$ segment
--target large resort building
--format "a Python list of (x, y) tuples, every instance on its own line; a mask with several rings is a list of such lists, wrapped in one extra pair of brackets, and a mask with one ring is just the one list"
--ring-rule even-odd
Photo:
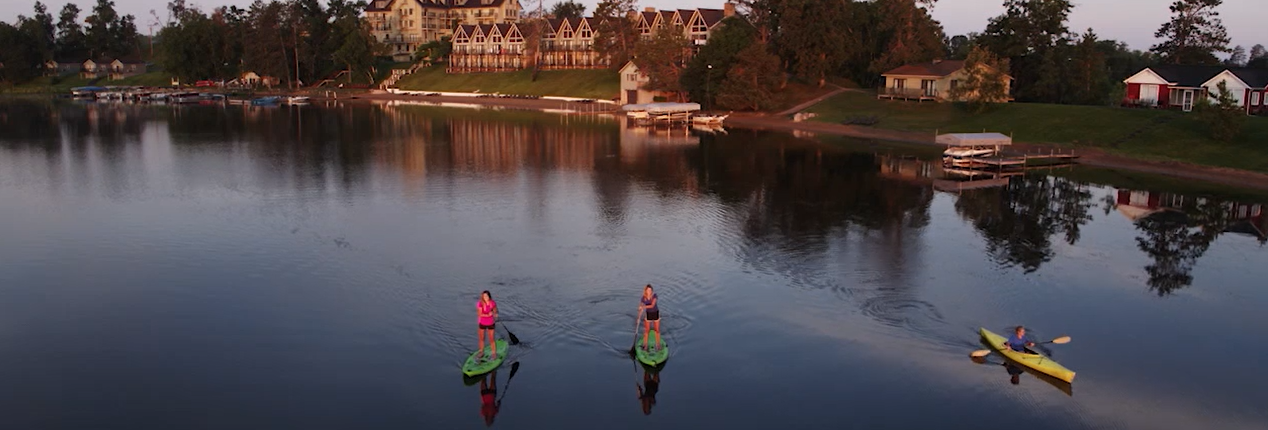
[(454, 29), (461, 25), (489, 25), (514, 23), (518, 21), (522, 9), (519, 0), (372, 0), (366, 7), (366, 18), (376, 39), (389, 46), (391, 54), (396, 61), (409, 61), (420, 46), (453, 35)]
[[(609, 59), (601, 57), (594, 48), (596, 31), (594, 18), (547, 19), (543, 25), (521, 22), (470, 24), (459, 25), (453, 32), (453, 46), (447, 71), (453, 73), (497, 72), (519, 70), (531, 66), (535, 56), (542, 70), (603, 68), (611, 66)], [(650, 8), (630, 16), (641, 35), (651, 37), (655, 31), (673, 26), (680, 28), (696, 50), (706, 44), (709, 36), (725, 18), (735, 14), (734, 5), (727, 2), (725, 9), (686, 9), (660, 11)], [(536, 33), (539, 25), (544, 33), (541, 39), (541, 55), (536, 55), (536, 47), (528, 46), (529, 36)]]

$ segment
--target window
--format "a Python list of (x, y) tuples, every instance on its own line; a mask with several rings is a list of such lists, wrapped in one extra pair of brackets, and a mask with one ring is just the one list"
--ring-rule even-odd
[(950, 83), (950, 89), (955, 89), (959, 87), (960, 80), (952, 80)]
[(696, 17), (692, 22), (691, 28), (691, 32), (696, 33), (702, 33), (707, 32), (708, 28), (704, 21), (701, 17)]
[(904, 89), (905, 87), (905, 79), (893, 79), (892, 82), (892, 88), (899, 89)]
[(1251, 106), (1255, 106), (1260, 104), (1260, 93), (1258, 92), (1252, 92), (1251, 97)]

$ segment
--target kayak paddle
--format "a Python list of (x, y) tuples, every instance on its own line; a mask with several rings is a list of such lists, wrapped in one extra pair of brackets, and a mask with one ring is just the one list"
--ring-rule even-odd
[[(519, 345), (520, 341), (517, 336), (510, 331), (505, 325), (504, 323), (500, 324), (507, 334), (511, 345)], [(509, 378), (508, 381), (509, 383)]]
[[(1062, 336), (1051, 340), (1038, 343), (1039, 344), (1046, 344), (1050, 343), (1057, 344), (1064, 344), (1068, 343), (1072, 340), (1070, 336)], [(983, 357), (990, 354), (993, 351), (986, 349), (973, 351), (970, 355), (972, 357)]]
[(634, 333), (634, 338), (631, 347), (627, 354), (634, 355), (636, 351), (635, 350), (637, 346), (638, 332), (639, 325), (641, 321), (643, 314), (641, 307), (636, 315), (636, 321)]

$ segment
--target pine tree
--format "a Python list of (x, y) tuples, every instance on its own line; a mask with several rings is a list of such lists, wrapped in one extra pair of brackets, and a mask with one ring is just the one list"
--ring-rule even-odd
[(1220, 64), (1216, 54), (1231, 52), (1228, 46), (1230, 39), (1216, 9), (1224, 0), (1177, 0), (1170, 7), (1173, 17), (1156, 31), (1155, 37), (1164, 40), (1150, 49), (1158, 54), (1169, 64)]
[(59, 19), (57, 25), (56, 50), (59, 55), (73, 55), (82, 53), (87, 47), (83, 29), (79, 22), (80, 9), (73, 3), (67, 3), (61, 10), (59, 14)]
[(595, 49), (601, 57), (608, 59), (611, 66), (615, 68), (623, 67), (629, 59), (638, 37), (634, 22), (630, 19), (630, 14), (634, 13), (636, 5), (635, 0), (603, 0), (597, 4), (594, 15), (595, 25)]

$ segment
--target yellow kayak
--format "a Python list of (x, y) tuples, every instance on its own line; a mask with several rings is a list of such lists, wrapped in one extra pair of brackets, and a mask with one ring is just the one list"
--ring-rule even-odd
[(995, 350), (1007, 358), (1019, 364), (1066, 382), (1072, 382), (1076, 373), (1068, 369), (1049, 357), (1038, 353), (1022, 352), (1014, 351), (1006, 345), (1007, 339), (984, 328), (980, 328), (980, 333), (983, 340)]

